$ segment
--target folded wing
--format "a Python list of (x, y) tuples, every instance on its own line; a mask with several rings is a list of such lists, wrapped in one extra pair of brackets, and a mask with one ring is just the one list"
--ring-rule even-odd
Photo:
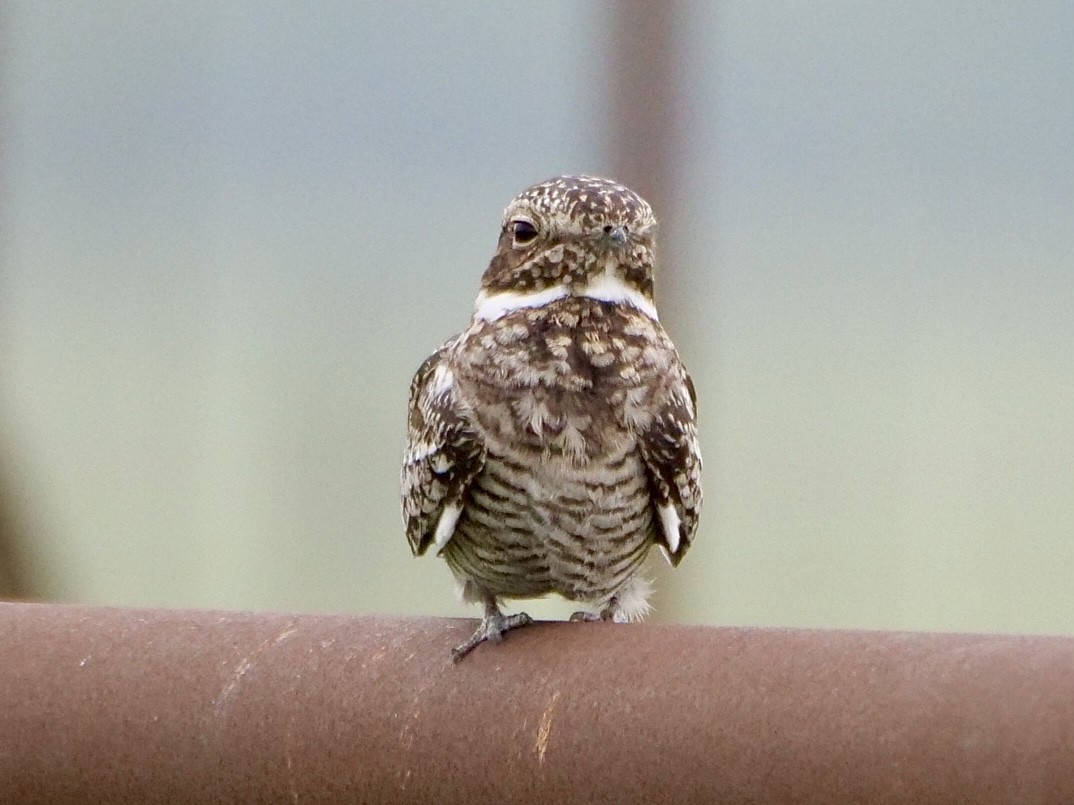
[(641, 451), (649, 474), (650, 490), (657, 515), (657, 541), (671, 564), (677, 566), (693, 541), (702, 502), (700, 478), (702, 464), (696, 426), (696, 399), (692, 382), (683, 369), (680, 382), (673, 386), (664, 404), (640, 438)]
[(450, 540), (463, 507), (466, 490), (485, 464), (485, 450), (479, 436), (471, 426), (464, 407), (459, 401), (452, 372), (446, 358), (449, 343), (428, 358), (415, 375), (410, 390), (408, 440), (401, 477), (403, 518), (408, 541), (414, 554), (421, 555), (433, 544), (439, 552)]

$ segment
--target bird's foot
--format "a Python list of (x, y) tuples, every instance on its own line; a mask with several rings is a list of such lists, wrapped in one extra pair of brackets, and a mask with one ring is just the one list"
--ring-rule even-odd
[(497, 642), (502, 641), (504, 634), (513, 629), (532, 624), (533, 620), (528, 614), (522, 613), (506, 616), (497, 610), (487, 611), (481, 624), (468, 640), (452, 650), (452, 657), (454, 662), (459, 662), (481, 643), (486, 641)]
[(594, 613), (586, 611), (577, 611), (571, 614), (569, 618), (570, 622), (609, 622), (614, 620), (614, 613), (611, 607), (607, 607), (599, 613)]

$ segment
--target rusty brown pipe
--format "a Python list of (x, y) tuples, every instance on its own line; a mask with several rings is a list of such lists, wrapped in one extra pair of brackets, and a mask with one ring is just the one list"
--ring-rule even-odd
[(448, 650), (471, 633), (472, 622), (433, 619), (118, 609), (32, 604), (0, 604), (0, 802), (720, 802), (1074, 802), (1074, 638), (713, 628), (589, 623), (540, 624), (510, 633), (501, 645), (484, 645), (456, 666)]

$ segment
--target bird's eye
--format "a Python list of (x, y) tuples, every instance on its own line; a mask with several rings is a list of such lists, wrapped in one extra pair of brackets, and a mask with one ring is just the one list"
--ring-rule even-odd
[(514, 241), (514, 245), (519, 246), (527, 245), (537, 237), (538, 232), (535, 226), (528, 220), (519, 219), (512, 222), (511, 225)]

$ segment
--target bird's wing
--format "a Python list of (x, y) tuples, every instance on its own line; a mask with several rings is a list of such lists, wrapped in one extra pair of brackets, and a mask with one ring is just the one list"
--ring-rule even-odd
[(647, 429), (641, 434), (640, 447), (648, 471), (653, 504), (657, 514), (657, 541), (672, 565), (677, 566), (692, 542), (696, 530), (702, 499), (700, 477), (702, 463), (696, 428), (696, 398), (692, 382), (688, 374), (680, 367), (680, 381), (675, 383)]
[(434, 543), (439, 552), (450, 539), (462, 509), (466, 489), (485, 464), (485, 449), (479, 436), (471, 425), (464, 406), (459, 401), (452, 372), (446, 358), (449, 342), (427, 359), (416, 374), (410, 387), (408, 439), (401, 476), (403, 517), (407, 538), (414, 554), (421, 555)]

